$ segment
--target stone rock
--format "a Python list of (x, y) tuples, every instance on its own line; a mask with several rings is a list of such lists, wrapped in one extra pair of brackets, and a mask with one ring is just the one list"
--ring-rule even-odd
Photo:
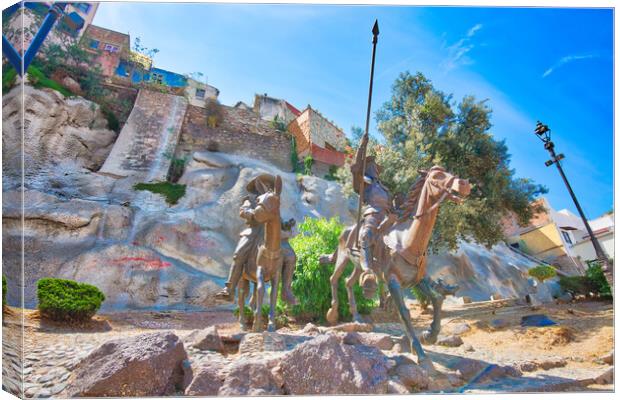
[(458, 347), (462, 345), (463, 341), (460, 336), (455, 335), (452, 335), (448, 336), (442, 337), (437, 340), (437, 345), (438, 345), (449, 347)]
[(191, 304), (207, 305), (220, 288), (212, 280), (187, 266), (178, 260), (166, 259), (151, 249), (121, 244), (114, 244), (106, 247), (98, 247), (66, 262), (59, 270), (55, 276), (92, 284), (100, 288), (106, 295), (106, 299), (102, 305), (102, 310), (116, 310), (120, 309), (169, 306)]
[(561, 357), (553, 357), (542, 360), (536, 362), (539, 367), (545, 370), (549, 370), (550, 369), (563, 367), (567, 365), (567, 360)]
[(325, 330), (328, 332), (371, 332), (373, 328), (371, 324), (366, 323), (348, 322), (349, 323), (344, 323), (334, 326), (330, 327)]
[(222, 386), (228, 372), (230, 362), (225, 357), (218, 353), (209, 353), (204, 356), (198, 365), (194, 368), (192, 381), (186, 385), (185, 395), (190, 396), (216, 396)]
[(116, 397), (135, 396), (161, 396), (173, 393), (176, 385), (182, 385), (184, 378), (183, 362), (187, 357), (183, 344), (176, 335), (171, 332), (159, 332), (142, 334), (127, 338), (113, 340), (106, 342), (92, 352), (77, 365), (65, 391), (68, 396), (97, 397), (112, 396)]
[(239, 354), (250, 353), (277, 352), (290, 350), (300, 344), (313, 338), (311, 336), (288, 334), (283, 334), (276, 332), (263, 332), (259, 333), (248, 333), (243, 336), (239, 345)]
[[(83, 167), (95, 171), (102, 165), (110, 151), (117, 135), (114, 131), (107, 129), (107, 121), (98, 105), (82, 98), (66, 98), (57, 91), (45, 89), (41, 90), (28, 85), (17, 86), (3, 97), (3, 172), (6, 180), (16, 180), (21, 177), (22, 155), (21, 144), (24, 145), (24, 171), (29, 180), (38, 177), (45, 177), (48, 170), (63, 160), (72, 160), (75, 168)], [(21, 117), (22, 101), (29, 105), (25, 113), (23, 123)]]
[(505, 328), (509, 326), (510, 324), (509, 320), (503, 319), (493, 319), (489, 324), (490, 327), (495, 330), (500, 330)]
[(613, 350), (608, 353), (604, 355), (597, 359), (598, 364), (599, 363), (602, 363), (610, 365), (613, 365), (614, 363), (614, 354)]
[(562, 293), (556, 297), (556, 302), (559, 304), (566, 304), (570, 303), (573, 299), (573, 297), (570, 293), (566, 292), (565, 292), (563, 293)]
[(614, 367), (611, 367), (603, 373), (596, 378), (595, 379), (595, 383), (602, 385), (605, 384), (613, 384), (614, 382)]
[(525, 362), (518, 363), (517, 366), (522, 372), (532, 372), (538, 369), (540, 367), (539, 366), (536, 362), (532, 361), (523, 361)]
[(69, 76), (65, 76), (61, 81), (62, 85), (74, 93), (79, 93), (81, 92), (81, 88), (78, 82)]
[(470, 331), (471, 331), (471, 327), (469, 324), (465, 323), (460, 323), (453, 326), (452, 326), (450, 330), (453, 335), (461, 335)]
[(343, 343), (351, 345), (363, 344), (363, 345), (376, 347), (382, 350), (390, 350), (393, 348), (394, 344), (390, 335), (388, 334), (371, 332), (367, 333), (351, 332), (346, 332), (342, 338)]
[(325, 334), (301, 344), (283, 356), (280, 364), (282, 376), (287, 393), (294, 395), (321, 394), (386, 394), (388, 389), (388, 360), (377, 348), (360, 345), (350, 345), (342, 344), (336, 335)]
[(390, 394), (409, 394), (410, 392), (407, 388), (400, 380), (400, 379), (392, 377), (388, 382), (388, 389), (387, 393)]
[(466, 344), (468, 345), (465, 345), (464, 350), (467, 352), (475, 352), (475, 351), (474, 347), (470, 344)]
[(413, 364), (404, 364), (396, 367), (395, 372), (400, 380), (407, 388), (412, 389), (422, 390), (427, 389), (429, 385), (430, 379), (428, 372), (421, 367), (417, 365)]
[(468, 296), (463, 296), (461, 297), (463, 304), (468, 304), (472, 303), (472, 298)]
[(270, 395), (272, 396), (284, 394), (280, 377), (274, 376), (273, 370), (276, 366), (274, 360), (252, 360), (240, 359), (233, 364), (222, 385), (218, 392), (218, 396), (253, 396)]
[(201, 330), (197, 330), (188, 335), (185, 340), (191, 343), (191, 346), (201, 350), (206, 350), (220, 352), (220, 353), (224, 351), (224, 347), (216, 327), (215, 326), (211, 326)]
[(303, 333), (310, 334), (317, 334), (319, 333), (319, 329), (316, 325), (311, 323), (307, 323), (302, 330)]
[(490, 297), (490, 300), (495, 301), (504, 299), (504, 298), (501, 294), (497, 293), (493, 293)]

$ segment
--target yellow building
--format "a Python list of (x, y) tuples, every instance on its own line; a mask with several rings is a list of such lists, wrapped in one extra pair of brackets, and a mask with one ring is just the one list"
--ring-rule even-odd
[(566, 272), (580, 273), (584, 270), (584, 266), (573, 250), (573, 245), (579, 241), (585, 232), (582, 221), (568, 210), (554, 211), (545, 198), (540, 198), (533, 203), (534, 206), (541, 205), (545, 210), (534, 215), (527, 226), (519, 226), (514, 215), (507, 218), (503, 221), (505, 235), (510, 246), (533, 256), (541, 260), (559, 267)]

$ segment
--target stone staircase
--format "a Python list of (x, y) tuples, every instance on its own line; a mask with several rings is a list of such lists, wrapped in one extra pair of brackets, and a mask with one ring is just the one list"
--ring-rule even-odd
[(187, 106), (187, 100), (183, 97), (151, 90), (141, 89), (139, 92), (133, 108), (126, 123), (123, 127), (108, 157), (99, 172), (119, 177), (136, 176), (147, 182), (165, 180), (171, 161), (171, 157), (178, 142)]

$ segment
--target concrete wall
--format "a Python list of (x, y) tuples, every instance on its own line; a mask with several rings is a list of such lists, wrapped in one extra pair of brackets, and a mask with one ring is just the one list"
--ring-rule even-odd
[(218, 126), (214, 128), (208, 127), (205, 109), (194, 106), (189, 106), (184, 121), (180, 139), (176, 152), (177, 158), (189, 155), (196, 151), (203, 151), (208, 150), (243, 155), (271, 163), (285, 171), (291, 171), (291, 139), (289, 135), (277, 131), (270, 127), (269, 122), (260, 119), (258, 115), (248, 110), (233, 107), (221, 106), (223, 119)]
[(147, 181), (165, 181), (171, 160), (167, 154), (173, 153), (178, 141), (184, 116), (187, 108), (187, 101), (184, 97), (143, 89), (138, 94), (135, 104), (128, 119), (103, 166), (99, 171), (120, 176), (139, 176)]

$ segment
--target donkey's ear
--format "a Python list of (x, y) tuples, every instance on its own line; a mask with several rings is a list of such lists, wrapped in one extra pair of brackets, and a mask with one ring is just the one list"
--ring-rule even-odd
[(276, 194), (279, 195), (281, 194), (282, 188), (282, 180), (280, 176), (278, 174), (275, 179), (275, 183), (274, 185)]
[(255, 182), (255, 185), (258, 186), (258, 192), (262, 194), (266, 193), (268, 190), (269, 189), (267, 185), (259, 179), (258, 178)]

